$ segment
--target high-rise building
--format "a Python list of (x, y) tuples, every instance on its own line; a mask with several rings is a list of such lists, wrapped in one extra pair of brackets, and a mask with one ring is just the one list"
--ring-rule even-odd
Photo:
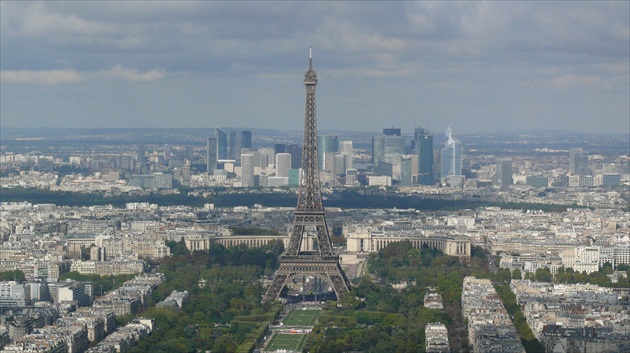
[(288, 153), (277, 153), (276, 156), (275, 164), (276, 168), (276, 176), (281, 177), (288, 177), (289, 170), (291, 169), (291, 155)]
[(245, 130), (243, 131), (241, 131), (241, 135), (240, 139), (241, 143), (241, 148), (252, 148), (252, 135), (251, 131)]
[(335, 153), (334, 158), (334, 174), (338, 175), (341, 174), (345, 174), (347, 168), (346, 163), (346, 155), (339, 153)]
[(590, 174), (588, 156), (584, 153), (583, 148), (569, 148), (569, 174), (575, 174), (586, 175)]
[(355, 186), (358, 182), (358, 170), (356, 169), (346, 169), (346, 181), (345, 185), (351, 187)]
[(299, 169), (290, 169), (288, 175), (288, 186), (291, 187), (298, 187), (300, 184), (300, 178), (301, 170)]
[(216, 168), (217, 162), (217, 139), (213, 137), (208, 137), (207, 141), (206, 162), (208, 175), (213, 175)]
[(276, 143), (278, 144), (274, 144), (274, 153), (276, 154), (281, 153), (285, 153), (286, 151), (286, 144), (282, 143)]
[(224, 160), (228, 158), (228, 137), (227, 133), (223, 130), (217, 127), (215, 129), (216, 145), (217, 143), (216, 149), (217, 157), (215, 157), (219, 160)]
[[(351, 141), (340, 141), (339, 144), (339, 153), (341, 153), (345, 158), (345, 169), (352, 169), (353, 167), (353, 142)], [(345, 173), (345, 170), (341, 171), (338, 171), (338, 173)]]
[(499, 160), (497, 164), (496, 175), (497, 184), (503, 186), (510, 185), (513, 183), (512, 174), (513, 174), (512, 169), (512, 161), (508, 159)]
[(137, 146), (136, 161), (136, 168), (137, 168), (139, 172), (145, 172), (148, 170), (147, 165), (147, 159), (145, 153), (145, 149), (144, 145), (141, 144)]
[(392, 135), (374, 136), (372, 142), (373, 156), (373, 163), (376, 164), (380, 162), (386, 162), (396, 166), (400, 166), (400, 161), (405, 151), (405, 138), (394, 134)]
[(186, 146), (185, 151), (185, 158), (189, 160), (191, 163), (194, 159), (194, 150), (192, 146)]
[(317, 148), (318, 158), (318, 165), (320, 170), (323, 170), (324, 158), (324, 153), (329, 152), (338, 152), (338, 137), (333, 135), (318, 135), (318, 144)]
[(417, 180), (418, 184), (427, 185), (433, 185), (433, 135), (428, 130), (420, 128), (415, 128), (415, 149), (418, 160)]
[(400, 167), (400, 185), (403, 186), (411, 186), (413, 179), (413, 171), (411, 167), (412, 166), (411, 159), (412, 158), (404, 158), (401, 160)]
[(290, 154), (291, 154), (291, 162), (292, 168), (296, 168), (297, 169), (301, 168), (302, 156), (302, 149), (299, 144), (287, 144), (286, 147), (286, 152)]
[(401, 129), (399, 128), (384, 128), (383, 131), (383, 135), (386, 136), (401, 136)]
[(335, 174), (335, 158), (336, 152), (325, 152), (323, 156), (323, 166), (322, 170)]
[(462, 163), (463, 147), (460, 141), (453, 136), (452, 128), (449, 126), (446, 130), (446, 134), (447, 140), (445, 146), (441, 152), (441, 171), (440, 175), (443, 182), (450, 176), (462, 176)]
[(241, 141), (241, 135), (238, 131), (234, 130), (231, 130), (229, 136), (229, 143), (228, 158), (233, 160), (237, 160), (240, 159)]
[(583, 154), (583, 148), (569, 148), (569, 173), (576, 173), (576, 157)]
[(374, 176), (387, 176), (392, 177), (393, 173), (393, 168), (392, 164), (384, 161), (380, 161), (376, 163), (375, 163), (372, 169), (372, 172)]
[(164, 147), (163, 157), (164, 161), (165, 164), (168, 165), (170, 160), (171, 154), (171, 148), (169, 144), (165, 144)]
[(241, 154), (241, 173), (242, 187), (254, 187), (254, 154)]
[(270, 165), (273, 165), (275, 162), (275, 154), (273, 149), (271, 148), (259, 148), (258, 150), (260, 157), (260, 167), (262, 168), (266, 168)]

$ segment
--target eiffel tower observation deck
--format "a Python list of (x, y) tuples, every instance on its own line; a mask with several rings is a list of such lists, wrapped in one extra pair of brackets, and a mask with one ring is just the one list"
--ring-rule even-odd
[[(263, 298), (263, 302), (273, 301), (279, 297), (282, 290), (286, 285), (295, 279), (301, 279), (305, 276), (313, 277), (328, 282), (334, 291), (338, 299), (350, 289), (350, 284), (339, 263), (339, 257), (333, 250), (327, 225), (322, 200), (320, 185), (317, 148), (317, 129), (315, 93), (317, 82), (317, 77), (312, 65), (312, 50), (309, 49), (309, 67), (303, 80), (306, 87), (306, 94), (301, 181), (298, 194), (298, 203), (295, 211), (292, 230), (288, 247), (280, 258), (280, 266), (274, 275), (272, 282)], [(311, 248), (307, 243), (308, 236), (313, 236), (315, 245)]]

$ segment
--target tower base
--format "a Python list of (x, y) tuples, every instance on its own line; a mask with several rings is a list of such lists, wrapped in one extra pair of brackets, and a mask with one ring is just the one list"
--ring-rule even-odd
[(340, 266), (338, 256), (328, 256), (300, 255), (296, 256), (282, 256), (280, 259), (280, 266), (274, 275), (273, 280), (263, 297), (262, 303), (272, 301), (278, 298), (283, 288), (291, 281), (296, 278), (304, 276), (312, 276), (326, 281), (330, 284), (339, 300), (341, 296), (350, 290), (349, 282)]

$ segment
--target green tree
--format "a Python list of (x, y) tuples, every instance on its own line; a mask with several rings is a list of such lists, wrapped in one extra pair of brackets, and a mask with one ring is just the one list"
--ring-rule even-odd
[(515, 279), (519, 280), (523, 277), (522, 276), (520, 269), (514, 269), (511, 274), (511, 279)]
[(612, 267), (612, 264), (608, 262), (607, 262), (605, 263), (604, 264), (602, 270), (604, 274), (612, 274), (614, 271)]
[(179, 242), (171, 241), (166, 241), (166, 245), (171, 249), (171, 254), (177, 256), (187, 256), (191, 255), (189, 251), (186, 247), (184, 237), (181, 237), (180, 241)]
[(550, 269), (545, 267), (546, 268), (540, 268), (536, 270), (535, 275), (535, 280), (541, 282), (551, 282), (553, 281), (553, 277), (550, 271)]
[(13, 271), (8, 271), (0, 272), (0, 281), (12, 281), (21, 282), (25, 281), (25, 276), (23, 272), (19, 270), (11, 270)]
[(502, 269), (498, 269), (494, 277), (496, 282), (503, 283), (509, 283), (512, 277), (512, 274), (511, 274), (509, 269), (505, 268), (500, 268)]

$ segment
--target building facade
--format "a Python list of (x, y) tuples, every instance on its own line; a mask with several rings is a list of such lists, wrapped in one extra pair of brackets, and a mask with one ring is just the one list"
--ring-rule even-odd
[(207, 138), (206, 161), (206, 171), (208, 175), (213, 175), (216, 168), (217, 162), (217, 139), (212, 137)]
[(241, 171), (242, 187), (255, 187), (254, 180), (254, 154), (241, 154)]
[(427, 185), (432, 185), (433, 183), (433, 135), (428, 130), (420, 128), (415, 128), (415, 149), (418, 159), (417, 182), (418, 184)]
[(222, 160), (228, 159), (228, 134), (223, 130), (217, 127), (216, 129), (215, 127), (216, 147), (217, 159)]
[(441, 151), (441, 161), (440, 165), (441, 169), (440, 175), (442, 182), (446, 182), (448, 177), (458, 176), (462, 176), (462, 165), (463, 147), (460, 141), (454, 137), (451, 127), (449, 126), (446, 131), (447, 140), (445, 146)]
[(318, 145), (317, 149), (318, 157), (319, 170), (324, 170), (324, 153), (334, 153), (338, 151), (338, 137), (334, 135), (318, 135)]

